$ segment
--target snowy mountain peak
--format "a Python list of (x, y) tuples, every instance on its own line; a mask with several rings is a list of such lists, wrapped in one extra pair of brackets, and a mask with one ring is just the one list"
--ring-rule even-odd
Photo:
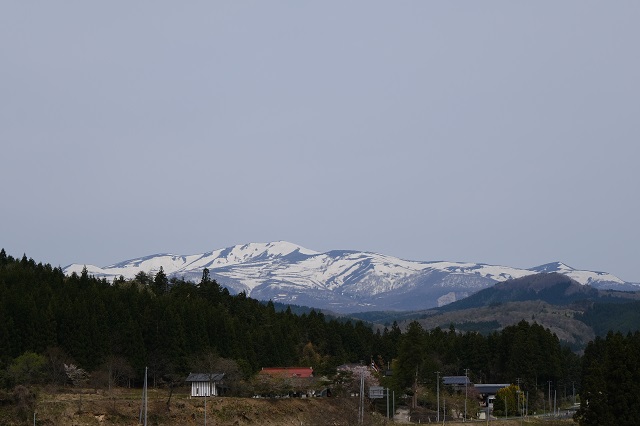
[(293, 253), (299, 253), (305, 255), (314, 255), (319, 253), (304, 248), (298, 245), (284, 241), (278, 241), (267, 243), (251, 243), (242, 245), (238, 245), (213, 252), (218, 254), (217, 258), (224, 258), (231, 262), (242, 262), (261, 257), (272, 258), (290, 255)]
[(603, 283), (619, 284), (622, 285), (627, 283), (610, 273), (589, 271), (577, 270), (561, 262), (553, 262), (529, 269), (532, 271), (539, 273), (546, 273), (557, 272), (567, 276), (575, 280), (581, 284), (587, 284), (602, 287)]
[(553, 272), (567, 271), (571, 271), (575, 270), (575, 269), (561, 262), (552, 262), (535, 267), (530, 269), (530, 270), (542, 273)]
[[(212, 278), (235, 293), (243, 291), (257, 299), (311, 306), (345, 312), (349, 311), (387, 309), (405, 310), (430, 308), (455, 301), (496, 283), (533, 274), (557, 272), (568, 276), (582, 284), (590, 284), (600, 288), (632, 289), (637, 288), (608, 273), (575, 270), (559, 261), (528, 269), (472, 263), (438, 261), (434, 262), (409, 261), (382, 254), (349, 250), (336, 250), (320, 253), (286, 241), (252, 243), (234, 246), (199, 254), (188, 255), (162, 254), (132, 259), (101, 268), (87, 264), (87, 271), (92, 275), (110, 280), (121, 275), (130, 280), (140, 272), (155, 274), (161, 267), (168, 276), (199, 283), (204, 268), (208, 268)], [(84, 266), (76, 264), (64, 268), (65, 274), (80, 273)]]

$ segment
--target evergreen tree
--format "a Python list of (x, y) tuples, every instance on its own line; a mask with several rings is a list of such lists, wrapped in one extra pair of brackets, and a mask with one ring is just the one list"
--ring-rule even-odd
[(398, 357), (394, 366), (394, 378), (399, 389), (411, 388), (417, 380), (423, 380), (431, 375), (433, 371), (425, 371), (426, 358), (428, 351), (426, 334), (424, 330), (418, 322), (414, 321), (409, 324), (406, 331), (402, 337), (398, 351)]
[(205, 284), (207, 284), (211, 282), (210, 273), (209, 269), (205, 267), (203, 270), (200, 285)]
[(610, 408), (609, 396), (607, 392), (607, 387), (606, 342), (598, 336), (593, 342), (590, 342), (585, 350), (582, 366), (583, 375), (581, 380), (582, 384), (581, 395), (581, 409), (576, 413), (576, 418), (581, 426), (592, 426), (612, 424), (616, 424), (614, 416)]
[(134, 281), (142, 285), (143, 286), (148, 286), (152, 281), (150, 275), (146, 273), (143, 271), (139, 271), (135, 276)]
[(154, 292), (158, 295), (162, 295), (168, 292), (168, 288), (169, 282), (168, 278), (164, 271), (162, 265), (154, 278), (153, 283)]

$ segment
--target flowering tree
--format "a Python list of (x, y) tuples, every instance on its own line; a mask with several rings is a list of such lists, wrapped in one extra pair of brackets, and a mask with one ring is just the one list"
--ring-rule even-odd
[(80, 368), (73, 364), (64, 364), (65, 372), (67, 376), (75, 386), (79, 386), (79, 385), (84, 383), (89, 379), (89, 375), (84, 369)]

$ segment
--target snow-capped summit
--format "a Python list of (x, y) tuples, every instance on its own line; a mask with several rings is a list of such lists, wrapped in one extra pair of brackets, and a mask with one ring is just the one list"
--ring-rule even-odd
[[(109, 278), (123, 276), (127, 279), (131, 279), (140, 272), (155, 274), (162, 268), (167, 275), (189, 276), (189, 279), (195, 279), (194, 271), (196, 271), (199, 279), (204, 268), (212, 270), (235, 265), (257, 262), (271, 262), (285, 257), (306, 256), (318, 254), (301, 246), (284, 241), (265, 243), (252, 243), (230, 247), (200, 254), (182, 255), (164, 253), (126, 260), (100, 268), (92, 265), (87, 265), (88, 272), (95, 276)], [(85, 265), (73, 264), (64, 268), (65, 273), (70, 274), (74, 272), (79, 274)]]
[(561, 262), (553, 262), (529, 269), (532, 271), (540, 273), (546, 273), (557, 272), (567, 276), (582, 284), (587, 284), (602, 288), (604, 283), (608, 283), (613, 284), (615, 289), (615, 284), (623, 285), (627, 283), (613, 275), (605, 272), (600, 272), (577, 270)]
[[(320, 253), (286, 241), (266, 243), (250, 243), (193, 255), (160, 254), (128, 260), (100, 268), (87, 264), (87, 271), (92, 275), (110, 280), (121, 275), (130, 280), (140, 272), (155, 274), (162, 267), (166, 275), (179, 277), (198, 283), (205, 268), (209, 269), (211, 277), (234, 292), (244, 292), (257, 299), (304, 305), (344, 312), (351, 311), (424, 309), (449, 303), (469, 295), (496, 283), (537, 273), (560, 272), (583, 284), (589, 284), (601, 288), (628, 288), (632, 285), (608, 273), (576, 270), (560, 262), (546, 264), (529, 269), (461, 262), (431, 262), (409, 261), (377, 253), (337, 250)], [(85, 265), (74, 264), (64, 268), (65, 274), (80, 273)]]

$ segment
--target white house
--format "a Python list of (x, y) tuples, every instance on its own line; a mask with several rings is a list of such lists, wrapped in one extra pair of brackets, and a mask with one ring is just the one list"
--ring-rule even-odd
[(224, 377), (225, 373), (190, 373), (186, 380), (187, 383), (191, 383), (191, 397), (199, 397), (218, 396), (220, 391), (221, 383)]

